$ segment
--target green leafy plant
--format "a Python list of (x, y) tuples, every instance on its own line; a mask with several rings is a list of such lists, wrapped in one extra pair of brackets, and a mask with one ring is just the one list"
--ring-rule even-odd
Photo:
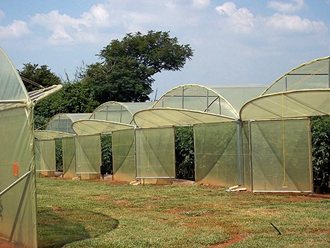
[(316, 117), (312, 118), (312, 143), (313, 147), (312, 149), (313, 161), (312, 159), (313, 165), (313, 174), (315, 191), (319, 193), (325, 193), (330, 192), (330, 183), (329, 185), (330, 179), (330, 116), (324, 116), (320, 117)]
[(62, 140), (60, 139), (56, 139), (55, 142), (55, 151), (56, 167), (56, 171), (63, 171), (63, 155), (62, 144)]
[[(112, 158), (112, 138), (111, 134), (107, 134), (105, 135), (101, 135), (101, 142), (102, 160), (103, 172), (107, 172), (105, 173), (111, 174), (113, 173)], [(102, 171), (101, 172), (102, 174)]]
[(181, 179), (195, 180), (194, 161), (194, 149), (193, 128), (191, 127), (177, 127), (176, 130), (175, 145), (176, 167), (176, 178)]

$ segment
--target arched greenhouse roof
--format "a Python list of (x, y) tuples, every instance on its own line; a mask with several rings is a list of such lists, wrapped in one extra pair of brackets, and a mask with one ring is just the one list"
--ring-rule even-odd
[(236, 119), (229, 117), (223, 116), (211, 113), (207, 113), (199, 111), (194, 110), (190, 110), (169, 108), (154, 108), (140, 111), (134, 114), (134, 121), (139, 127), (146, 128), (164, 127), (190, 125), (204, 123), (213, 123), (234, 121)]
[(315, 89), (330, 88), (330, 56), (326, 57), (320, 58), (307, 62), (291, 70), (279, 78), (266, 89), (263, 93), (263, 95), (294, 90), (309, 89)]
[(240, 112), (240, 118), (243, 120), (263, 120), (289, 118), (297, 118), (324, 115), (330, 115), (330, 57), (322, 57), (303, 64), (293, 69), (279, 78), (264, 91), (262, 95), (246, 103), (242, 108)]
[(110, 101), (105, 103), (104, 103), (95, 109), (90, 117), (90, 119), (100, 120), (113, 121), (111, 122), (121, 123), (132, 124), (133, 118), (134, 113), (135, 113), (140, 110), (146, 109), (151, 107), (153, 103), (151, 102), (122, 102)]
[(115, 131), (130, 129), (132, 129), (135, 127), (132, 125), (123, 123), (119, 123), (111, 121), (97, 120), (78, 120), (71, 125), (73, 129), (77, 135), (89, 135), (103, 133), (107, 133)]
[(58, 138), (72, 137), (76, 135), (72, 133), (67, 133), (55, 131), (47, 130), (35, 130), (34, 133), (34, 137), (39, 140), (52, 140)]
[(0, 77), (0, 96), (1, 110), (13, 107), (14, 104), (21, 104), (25, 105), (31, 102), (24, 85), (16, 69), (13, 65), (8, 57), (0, 47), (0, 72), (1, 70)]
[(205, 86), (197, 84), (185, 84), (173, 88), (164, 94), (153, 106), (153, 108), (172, 108), (179, 109), (192, 110), (221, 115), (237, 118), (238, 114), (237, 110), (221, 95), (217, 92)]
[(51, 119), (48, 123), (46, 127), (46, 130), (56, 131), (60, 132), (69, 133), (74, 133), (74, 131), (72, 128), (72, 123), (79, 120), (85, 119), (89, 119), (91, 115), (91, 113), (73, 113), (75, 114), (69, 113), (63, 113), (53, 116)]
[(175, 87), (167, 92), (154, 104), (153, 108), (165, 108), (163, 107), (180, 109), (193, 110), (230, 117), (238, 119), (240, 107), (249, 100), (261, 94), (266, 87), (262, 86), (222, 87), (209, 87), (197, 84), (188, 84)]
[(267, 120), (271, 119), (294, 118), (315, 116), (324, 115), (330, 115), (330, 89), (312, 89), (310, 90), (300, 90), (283, 92), (260, 96), (245, 104), (240, 111), (240, 118), (243, 120)]

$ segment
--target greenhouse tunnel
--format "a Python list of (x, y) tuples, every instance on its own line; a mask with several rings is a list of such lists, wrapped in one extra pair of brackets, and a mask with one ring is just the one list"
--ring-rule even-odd
[[(134, 113), (142, 109), (148, 108), (153, 104), (149, 102), (143, 103), (127, 103), (110, 101), (112, 102), (107, 102), (101, 105), (94, 110), (89, 120), (82, 120), (74, 122), (72, 126), (75, 132), (78, 136), (81, 135), (91, 134), (98, 135), (107, 135), (111, 136), (112, 167), (113, 179), (119, 181), (132, 181), (136, 179), (137, 174), (135, 156), (136, 143), (135, 138), (135, 130), (134, 132), (135, 124), (133, 118)], [(103, 149), (107, 153), (111, 152), (107, 149)], [(106, 154), (102, 154), (104, 158)], [(108, 161), (101, 161), (104, 163)]]
[[(89, 119), (75, 120), (71, 125), (76, 135), (71, 145), (82, 136), (92, 136), (111, 135), (113, 158), (113, 179), (123, 181), (154, 179), (175, 179), (175, 127), (189, 126), (193, 128), (195, 172), (195, 181), (199, 183), (225, 186), (241, 185), (255, 192), (312, 192), (313, 188), (310, 117), (315, 116), (329, 115), (330, 67), (329, 56), (311, 61), (293, 69), (279, 78), (267, 88), (261, 85), (251, 86), (209, 87), (196, 84), (180, 85), (168, 91), (156, 103), (128, 103), (110, 102), (102, 104), (90, 115)], [(101, 146), (95, 144), (90, 149), (90, 154), (100, 153)], [(75, 158), (84, 157), (86, 153), (81, 151)], [(85, 145), (91, 142), (79, 141)], [(100, 158), (93, 158), (99, 162)]]
[(33, 114), (33, 108), (35, 103), (45, 97), (59, 90), (62, 86), (56, 85), (28, 93), (17, 71), (7, 56), (1, 48), (0, 51), (0, 135), (1, 139), (0, 150), (0, 246), (11, 247), (37, 247), (36, 212), (35, 164), (34, 153)]
[(329, 115), (330, 111), (330, 57), (324, 57), (303, 64), (293, 69), (279, 78), (258, 97), (250, 101), (243, 106), (240, 112), (240, 119), (244, 122), (246, 136), (249, 137), (245, 147), (249, 155), (246, 159), (247, 169), (251, 174), (250, 187), (256, 192), (272, 191), (295, 192), (313, 192), (313, 186), (312, 150), (311, 143), (311, 116), (318, 116)]
[[(192, 126), (194, 135), (195, 173), (195, 181), (199, 183), (218, 185), (225, 186), (230, 186), (243, 183), (243, 177), (241, 176), (243, 168), (243, 157), (241, 153), (241, 132), (239, 128), (240, 124), (237, 120), (239, 116), (239, 109), (246, 101), (261, 94), (266, 87), (262, 86), (226, 87), (209, 88), (209, 87), (196, 84), (188, 84), (176, 87), (167, 92), (153, 105), (153, 109), (144, 110), (136, 113), (134, 116), (135, 123), (141, 128), (145, 129), (152, 128), (164, 128), (184, 126)], [(163, 152), (156, 149), (148, 149), (156, 154), (155, 157), (161, 157)], [(171, 168), (176, 167), (172, 160), (165, 163), (167, 165), (172, 163)], [(174, 142), (172, 138), (171, 148), (174, 149)], [(226, 98), (221, 94), (222, 90), (227, 96)], [(233, 105), (227, 98), (228, 96), (233, 101)], [(138, 151), (136, 156), (143, 156)], [(149, 157), (146, 153), (145, 157)], [(149, 175), (142, 175), (146, 177)]]
[[(70, 178), (78, 176), (84, 179), (90, 179), (99, 178), (99, 170), (101, 162), (101, 146), (100, 135), (85, 135), (77, 136), (72, 128), (73, 121), (84, 119), (89, 119), (92, 113), (84, 113), (70, 114), (62, 113), (54, 116), (48, 123), (45, 130), (39, 132), (39, 137), (41, 132), (42, 135), (37, 142), (43, 145), (50, 143), (49, 138), (53, 142), (57, 141), (59, 144), (62, 151), (62, 159), (61, 159), (63, 171), (63, 177)], [(44, 153), (41, 157), (44, 160), (54, 161), (52, 157), (54, 153), (50, 153), (50, 157), (46, 157)]]

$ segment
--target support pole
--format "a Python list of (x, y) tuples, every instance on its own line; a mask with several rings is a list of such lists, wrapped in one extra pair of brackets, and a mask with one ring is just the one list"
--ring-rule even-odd
[(237, 120), (236, 124), (237, 126), (237, 164), (238, 180), (238, 184), (240, 185), (244, 185), (244, 176), (243, 159), (243, 155), (242, 148), (243, 144), (242, 139), (242, 124), (240, 120)]
[(252, 148), (252, 126), (251, 128), (252, 121), (250, 121), (248, 122), (249, 138), (249, 155), (250, 171), (250, 176), (251, 190), (253, 193), (253, 188), (254, 184), (253, 179), (253, 163), (252, 158), (253, 160), (252, 151), (253, 153)]

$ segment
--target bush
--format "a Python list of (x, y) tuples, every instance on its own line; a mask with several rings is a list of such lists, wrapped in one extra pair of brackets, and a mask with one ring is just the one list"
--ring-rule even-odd
[(106, 173), (111, 174), (113, 173), (112, 158), (112, 137), (109, 133), (108, 135), (101, 135), (101, 142), (102, 160), (102, 164), (103, 168), (102, 172), (106, 172), (104, 174)]
[(62, 143), (62, 139), (56, 139), (55, 142), (55, 150), (56, 166), (56, 171), (63, 171), (63, 156)]
[(176, 178), (181, 179), (195, 180), (194, 159), (194, 149), (193, 128), (191, 127), (178, 127), (176, 128), (175, 137), (175, 145), (176, 167)]
[(318, 193), (330, 193), (330, 187), (329, 183), (330, 179), (330, 116), (323, 116), (319, 117), (312, 117), (312, 152), (313, 160), (312, 158), (313, 166), (313, 171), (314, 191)]

